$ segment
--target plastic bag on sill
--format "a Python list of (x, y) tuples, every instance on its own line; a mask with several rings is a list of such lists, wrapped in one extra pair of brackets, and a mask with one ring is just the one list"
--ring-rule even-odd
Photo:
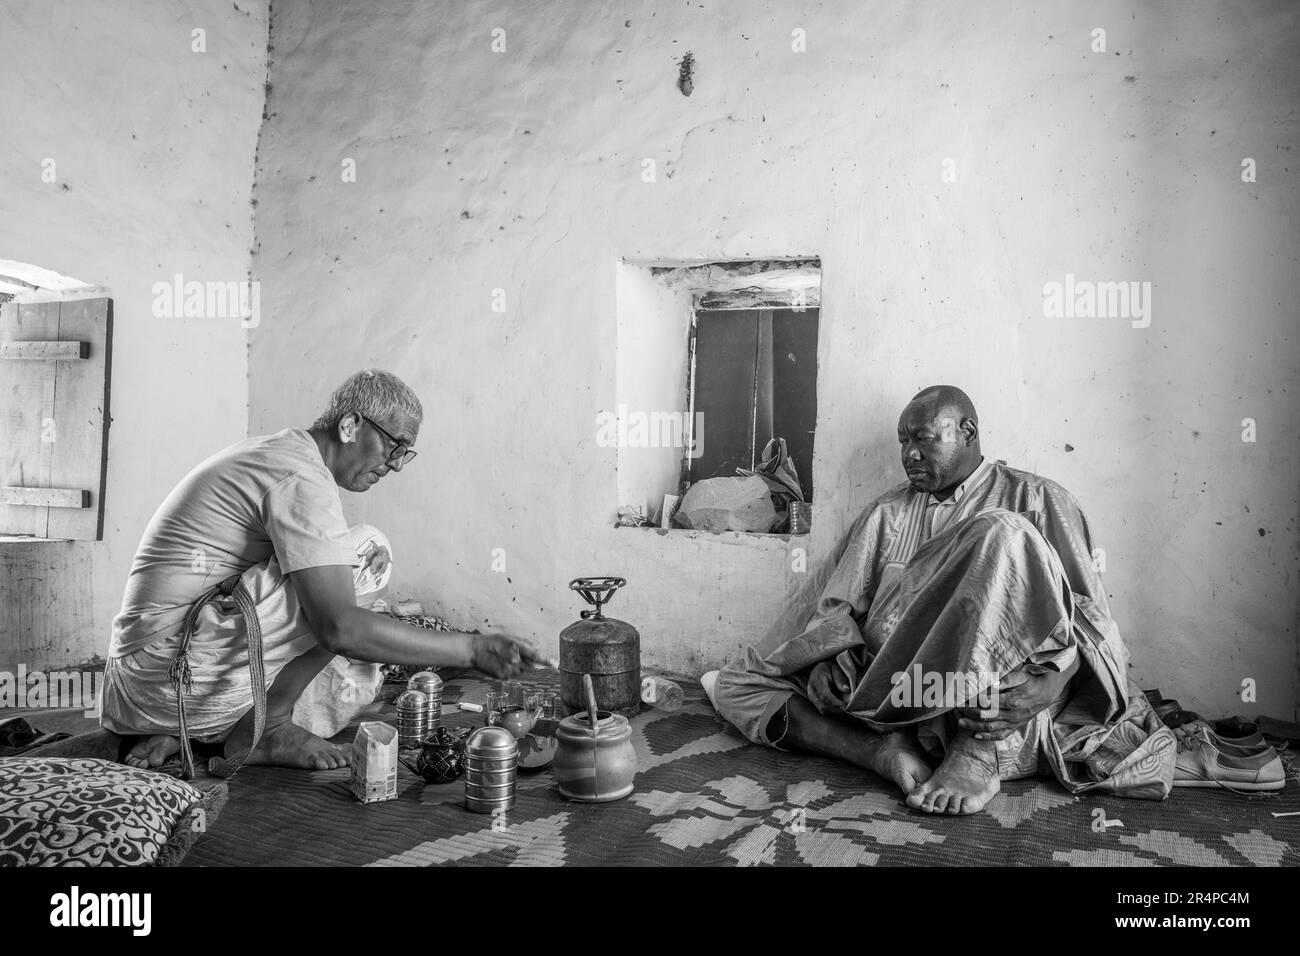
[(789, 527), (788, 508), (790, 501), (806, 501), (793, 461), (788, 454), (785, 438), (773, 438), (765, 445), (761, 459), (754, 470), (737, 469), (738, 475), (759, 477), (766, 482), (769, 488), (774, 508), (778, 516), (778, 521), (773, 530), (779, 532), (787, 531)]
[(775, 510), (767, 482), (762, 477), (707, 478), (692, 485), (683, 496), (673, 520), (675, 526), (689, 529), (711, 531), (770, 532), (780, 519)]

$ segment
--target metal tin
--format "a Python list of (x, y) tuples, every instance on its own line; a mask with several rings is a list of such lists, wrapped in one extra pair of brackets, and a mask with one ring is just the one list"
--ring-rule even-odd
[(510, 800), (515, 794), (515, 783), (512, 779), (510, 783), (503, 783), (493, 787), (481, 787), (476, 784), (470, 783), (465, 784), (465, 796), (471, 797), (475, 800)]
[(501, 758), (518, 757), (518, 744), (512, 733), (504, 728), (493, 726), (486, 726), (476, 730), (466, 741), (466, 757)]
[(467, 796), (465, 801), (466, 809), (472, 812), (485, 813), (492, 813), (498, 810), (508, 810), (514, 807), (515, 799), (513, 794), (505, 801), (482, 800), (478, 798)]
[(490, 812), (513, 807), (515, 800), (516, 777), (519, 748), (513, 735), (503, 727), (485, 726), (475, 731), (466, 741), (464, 765), (466, 809), (475, 812)]
[(399, 747), (417, 747), (421, 745), (429, 730), (429, 719), (428, 696), (417, 690), (407, 690), (399, 696), (396, 703), (397, 711), (397, 726), (399, 737)]
[(462, 761), (466, 767), (485, 773), (496, 773), (514, 770), (517, 766), (517, 757), (486, 760), (482, 758), (467, 757)]
[(437, 674), (431, 671), (422, 671), (411, 676), (408, 680), (408, 689), (417, 691), (426, 694), (429, 726), (433, 729), (441, 725), (443, 689), (443, 681)]
[(429, 696), (441, 695), (444, 681), (433, 671), (421, 671), (411, 676), (408, 681), (408, 689), (421, 691)]
[(428, 696), (419, 690), (407, 690), (397, 698), (396, 707), (399, 717), (411, 714), (424, 714), (427, 708)]
[(476, 785), (487, 788), (508, 786), (514, 784), (517, 779), (517, 770), (488, 772), (466, 769), (472, 773)]

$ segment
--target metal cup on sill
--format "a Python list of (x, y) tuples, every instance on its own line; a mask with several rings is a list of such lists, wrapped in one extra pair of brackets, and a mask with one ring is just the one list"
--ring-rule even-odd
[(811, 506), (810, 502), (792, 501), (788, 504), (789, 524), (789, 533), (794, 536), (810, 534), (811, 525)]

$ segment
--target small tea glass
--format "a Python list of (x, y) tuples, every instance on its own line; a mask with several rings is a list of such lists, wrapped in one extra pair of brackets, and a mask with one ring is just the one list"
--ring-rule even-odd
[(488, 691), (485, 698), (485, 725), (495, 725), (498, 721), (501, 714), (510, 706), (508, 696), (504, 691)]
[(500, 692), (505, 698), (506, 706), (523, 707), (525, 704), (525, 693), (523, 683), (513, 680), (502, 681), (500, 685)]
[(539, 692), (538, 699), (538, 706), (540, 709), (540, 715), (541, 719), (554, 720), (558, 718), (557, 697), (556, 693), (552, 691), (544, 690)]

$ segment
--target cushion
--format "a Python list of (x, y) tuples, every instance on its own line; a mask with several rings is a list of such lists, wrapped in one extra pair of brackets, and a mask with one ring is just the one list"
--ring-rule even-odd
[(102, 759), (38, 757), (0, 757), (0, 866), (115, 866), (170, 865), (178, 863), (200, 833), (210, 824), (225, 792), (205, 794), (189, 784), (161, 774)]

